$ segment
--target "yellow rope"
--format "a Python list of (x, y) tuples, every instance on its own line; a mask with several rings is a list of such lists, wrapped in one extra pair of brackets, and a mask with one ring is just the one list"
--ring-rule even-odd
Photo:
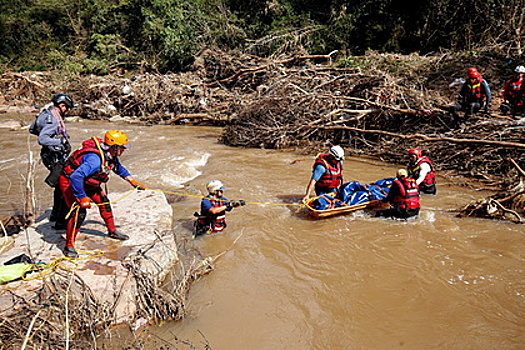
[[(81, 258), (60, 257), (55, 259), (49, 264), (34, 264), (30, 271), (39, 272), (30, 276), (29, 278), (22, 278), (25, 280), (44, 279), (51, 276), (53, 274), (59, 269), (70, 272), (78, 268), (78, 264), (74, 261), (82, 260), (86, 260), (102, 256), (106, 253), (100, 250), (87, 251), (77, 250), (77, 252), (89, 255)], [(192, 198), (203, 199), (208, 197), (198, 195), (194, 195), (171, 191), (156, 189), (152, 189), (148, 188), (148, 190)], [(278, 203), (256, 202), (245, 202), (247, 204), (258, 205), (289, 206), (304, 206), (304, 203)], [(135, 192), (138, 189), (134, 188), (115, 200), (96, 204), (95, 202), (90, 205), (94, 206), (99, 206), (111, 204), (118, 202)], [(74, 202), (65, 218), (68, 219), (74, 211), (75, 228), (78, 218), (78, 214), (80, 207), (79, 203)], [(68, 262), (74, 265), (72, 267), (64, 266), (62, 262)], [(217, 201), (225, 201), (220, 199)]]
[[(186, 194), (178, 192), (164, 190), (147, 188), (147, 190), (156, 191), (164, 193), (172, 194), (182, 196), (195, 198), (202, 199), (207, 198), (206, 196), (196, 195)], [(304, 204), (302, 203), (278, 203), (256, 202), (245, 202), (246, 204), (259, 205), (264, 205), (285, 206), (304, 206)], [(214, 200), (220, 201), (224, 201), (226, 200), (215, 199)]]

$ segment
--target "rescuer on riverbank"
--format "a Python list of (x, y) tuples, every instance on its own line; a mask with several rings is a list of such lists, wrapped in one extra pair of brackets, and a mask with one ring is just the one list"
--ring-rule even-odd
[[(467, 121), (470, 117), (483, 109), (485, 114), (490, 114), (490, 108), (492, 95), (490, 87), (486, 81), (482, 77), (478, 70), (473, 67), (468, 70), (467, 75), (467, 79), (460, 89), (458, 101), (451, 109), (452, 115), (455, 121), (459, 126)], [(458, 115), (460, 111), (465, 113), (462, 118)]]
[(514, 73), (511, 79), (505, 83), (504, 87), (503, 96), (503, 102), (500, 107), (500, 109), (504, 115), (510, 114), (514, 116), (522, 117), (525, 113), (524, 107), (525, 101), (525, 67), (521, 65), (514, 68)]
[(52, 210), (48, 221), (55, 221), (54, 229), (60, 230), (66, 228), (66, 221), (67, 209), (58, 183), (58, 179), (64, 163), (71, 150), (68, 133), (67, 133), (64, 121), (65, 116), (74, 106), (73, 100), (66, 94), (61, 93), (53, 96), (50, 104), (45, 106), (38, 115), (29, 128), (30, 133), (38, 136), (38, 143), (42, 146), (40, 154), (42, 162), (50, 172), (44, 182), (54, 189)]
[(75, 203), (80, 207), (72, 212), (67, 224), (66, 239), (64, 254), (68, 257), (77, 258), (78, 254), (74, 247), (75, 240), (86, 215), (86, 209), (91, 207), (91, 200), (98, 205), (100, 214), (104, 221), (108, 231), (108, 237), (120, 240), (126, 240), (130, 237), (116, 230), (114, 218), (109, 200), (101, 185), (109, 180), (109, 175), (112, 171), (127, 181), (134, 187), (141, 190), (145, 189), (144, 185), (134, 180), (127, 169), (120, 163), (119, 156), (129, 147), (127, 134), (117, 130), (112, 130), (105, 133), (104, 140), (94, 137), (82, 143), (82, 148), (74, 152), (67, 160), (59, 181), (67, 206), (71, 208)]

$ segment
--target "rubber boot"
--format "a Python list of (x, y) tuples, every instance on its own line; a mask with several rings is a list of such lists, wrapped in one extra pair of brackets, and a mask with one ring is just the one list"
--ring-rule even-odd
[(65, 247), (63, 253), (64, 251), (64, 255), (69, 258), (78, 258), (79, 256), (79, 255), (73, 247)]
[(116, 231), (110, 232), (108, 233), (108, 237), (119, 240), (128, 240), (129, 238), (129, 236), (118, 231), (118, 230)]

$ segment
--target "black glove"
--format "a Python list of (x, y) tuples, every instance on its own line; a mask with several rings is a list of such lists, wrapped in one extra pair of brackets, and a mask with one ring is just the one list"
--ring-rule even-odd
[(71, 150), (71, 145), (68, 139), (64, 137), (65, 138), (62, 138), (63, 149), (63, 153), (67, 156), (70, 154)]
[(240, 200), (239, 202), (241, 207), (242, 206), (246, 205), (246, 202), (244, 200)]
[(239, 206), (241, 205), (239, 201), (233, 200), (231, 201), (230, 202), (230, 206), (234, 208)]

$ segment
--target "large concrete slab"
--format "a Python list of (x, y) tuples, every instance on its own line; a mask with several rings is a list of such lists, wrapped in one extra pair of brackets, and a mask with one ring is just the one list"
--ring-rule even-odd
[[(128, 193), (110, 193), (110, 201), (117, 201), (112, 204), (117, 226), (120, 231), (129, 235), (130, 239), (123, 242), (106, 237), (107, 231), (96, 207), (88, 210), (88, 214), (76, 241), (76, 248), (80, 253), (80, 259), (75, 260), (76, 266), (66, 260), (59, 261), (64, 267), (72, 268), (89, 287), (98, 301), (114, 303), (116, 292), (120, 292), (116, 308), (116, 323), (131, 321), (136, 309), (135, 302), (137, 293), (135, 283), (124, 264), (132, 260), (136, 262), (141, 271), (150, 274), (158, 284), (163, 280), (168, 272), (178, 261), (175, 238), (171, 229), (172, 223), (172, 210), (163, 193), (145, 190)], [(55, 231), (46, 216), (38, 219), (34, 226), (14, 236), (14, 241), (9, 249), (0, 254), (0, 264), (23, 253), (31, 256), (34, 260), (49, 263), (63, 256), (62, 250), (65, 243), (65, 231)], [(42, 287), (42, 280), (19, 280), (0, 285), (0, 313), (12, 307), (14, 299), (9, 290), (15, 294), (29, 299)], [(80, 251), (89, 251), (99, 250), (103, 252), (103, 256), (93, 257)]]

